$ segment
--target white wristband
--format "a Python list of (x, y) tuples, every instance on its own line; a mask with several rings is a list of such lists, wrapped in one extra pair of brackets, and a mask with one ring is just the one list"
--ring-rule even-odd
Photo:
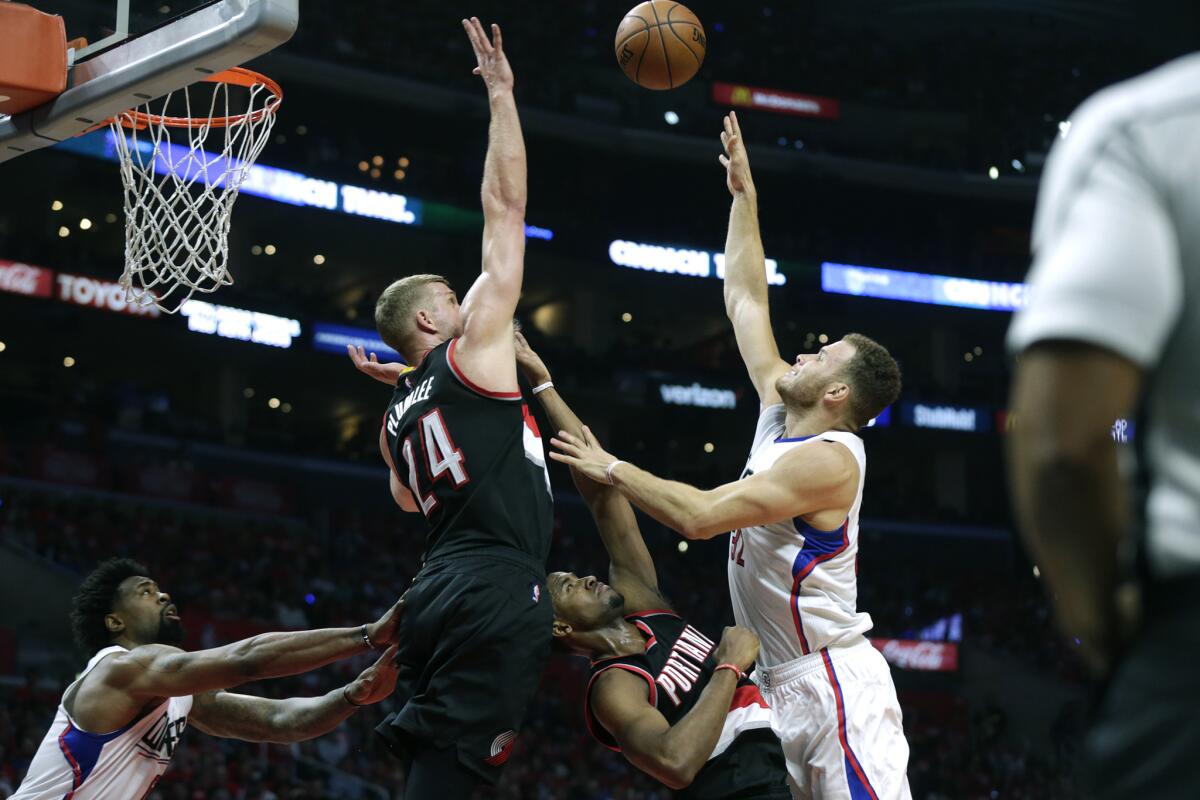
[(620, 464), (628, 463), (619, 459), (612, 462), (606, 469), (605, 473), (606, 483), (611, 486), (614, 482), (612, 477), (614, 469)]
[(536, 395), (545, 390), (553, 387), (554, 385), (552, 381), (547, 381), (541, 384), (540, 384), (532, 389), (532, 393)]

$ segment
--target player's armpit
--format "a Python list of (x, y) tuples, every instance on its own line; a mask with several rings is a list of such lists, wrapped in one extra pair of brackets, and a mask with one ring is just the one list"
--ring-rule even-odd
[(767, 470), (703, 493), (703, 498), (694, 512), (687, 531), (680, 531), (689, 538), (705, 539), (734, 529), (768, 524), (825, 511), (836, 511), (840, 517), (848, 512), (856, 496), (859, 474), (857, 461), (845, 446), (832, 442), (818, 442), (788, 451)]

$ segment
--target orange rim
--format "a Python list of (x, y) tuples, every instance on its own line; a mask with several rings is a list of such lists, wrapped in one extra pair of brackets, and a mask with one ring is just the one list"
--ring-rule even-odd
[(274, 96), (263, 108), (244, 114), (221, 117), (176, 117), (157, 115), (134, 110), (126, 111), (95, 127), (99, 127), (118, 120), (123, 127), (141, 130), (153, 125), (178, 128), (211, 127), (225, 127), (248, 121), (256, 122), (265, 115), (275, 113), (282, 101), (283, 91), (277, 82), (260, 73), (240, 67), (236, 67), (205, 77), (201, 82), (222, 83), (251, 88), (258, 85), (265, 86)]

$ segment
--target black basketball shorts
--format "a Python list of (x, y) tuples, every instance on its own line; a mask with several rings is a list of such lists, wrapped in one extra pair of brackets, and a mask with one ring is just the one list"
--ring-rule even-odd
[(457, 746), (460, 761), (494, 784), (511, 751), (541, 677), (551, 649), (553, 611), (542, 568), (530, 558), (511, 550), (489, 550), (486, 554), (455, 557), (425, 564), (409, 589), (399, 632), (399, 677), (394, 698), (397, 709), (376, 729), (396, 756), (407, 759), (422, 748)]

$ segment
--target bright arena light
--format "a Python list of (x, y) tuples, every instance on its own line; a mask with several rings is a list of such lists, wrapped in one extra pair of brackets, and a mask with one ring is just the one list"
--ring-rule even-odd
[(664, 115), (664, 119), (668, 125), (676, 125), (679, 121), (679, 117), (677, 113), (673, 111), (667, 111)]
[(54, 200), (51, 205), (51, 209), (54, 211), (61, 211), (64, 207), (63, 203), (59, 200)]
[(686, 553), (688, 550), (688, 542), (684, 540), (678, 543), (678, 551), (681, 553)]
[(92, 221), (88, 218), (82, 218), (80, 221), (79, 226), (81, 230), (89, 230), (92, 226)]
[(273, 397), (268, 400), (268, 406), (272, 409), (276, 409), (280, 407), (281, 401), (277, 398)]
[(326, 260), (324, 255), (318, 254), (313, 256), (313, 263), (318, 266), (324, 264)]
[(58, 230), (58, 236), (61, 238), (67, 238), (70, 234), (70, 229), (65, 226), (61, 226)]
[(76, 360), (72, 356), (68, 356), (63, 359), (63, 366), (67, 368), (71, 368), (76, 364)]
[(988, 176), (993, 180), (998, 179), (999, 175), (999, 170), (996, 166), (991, 166), (988, 171)]

